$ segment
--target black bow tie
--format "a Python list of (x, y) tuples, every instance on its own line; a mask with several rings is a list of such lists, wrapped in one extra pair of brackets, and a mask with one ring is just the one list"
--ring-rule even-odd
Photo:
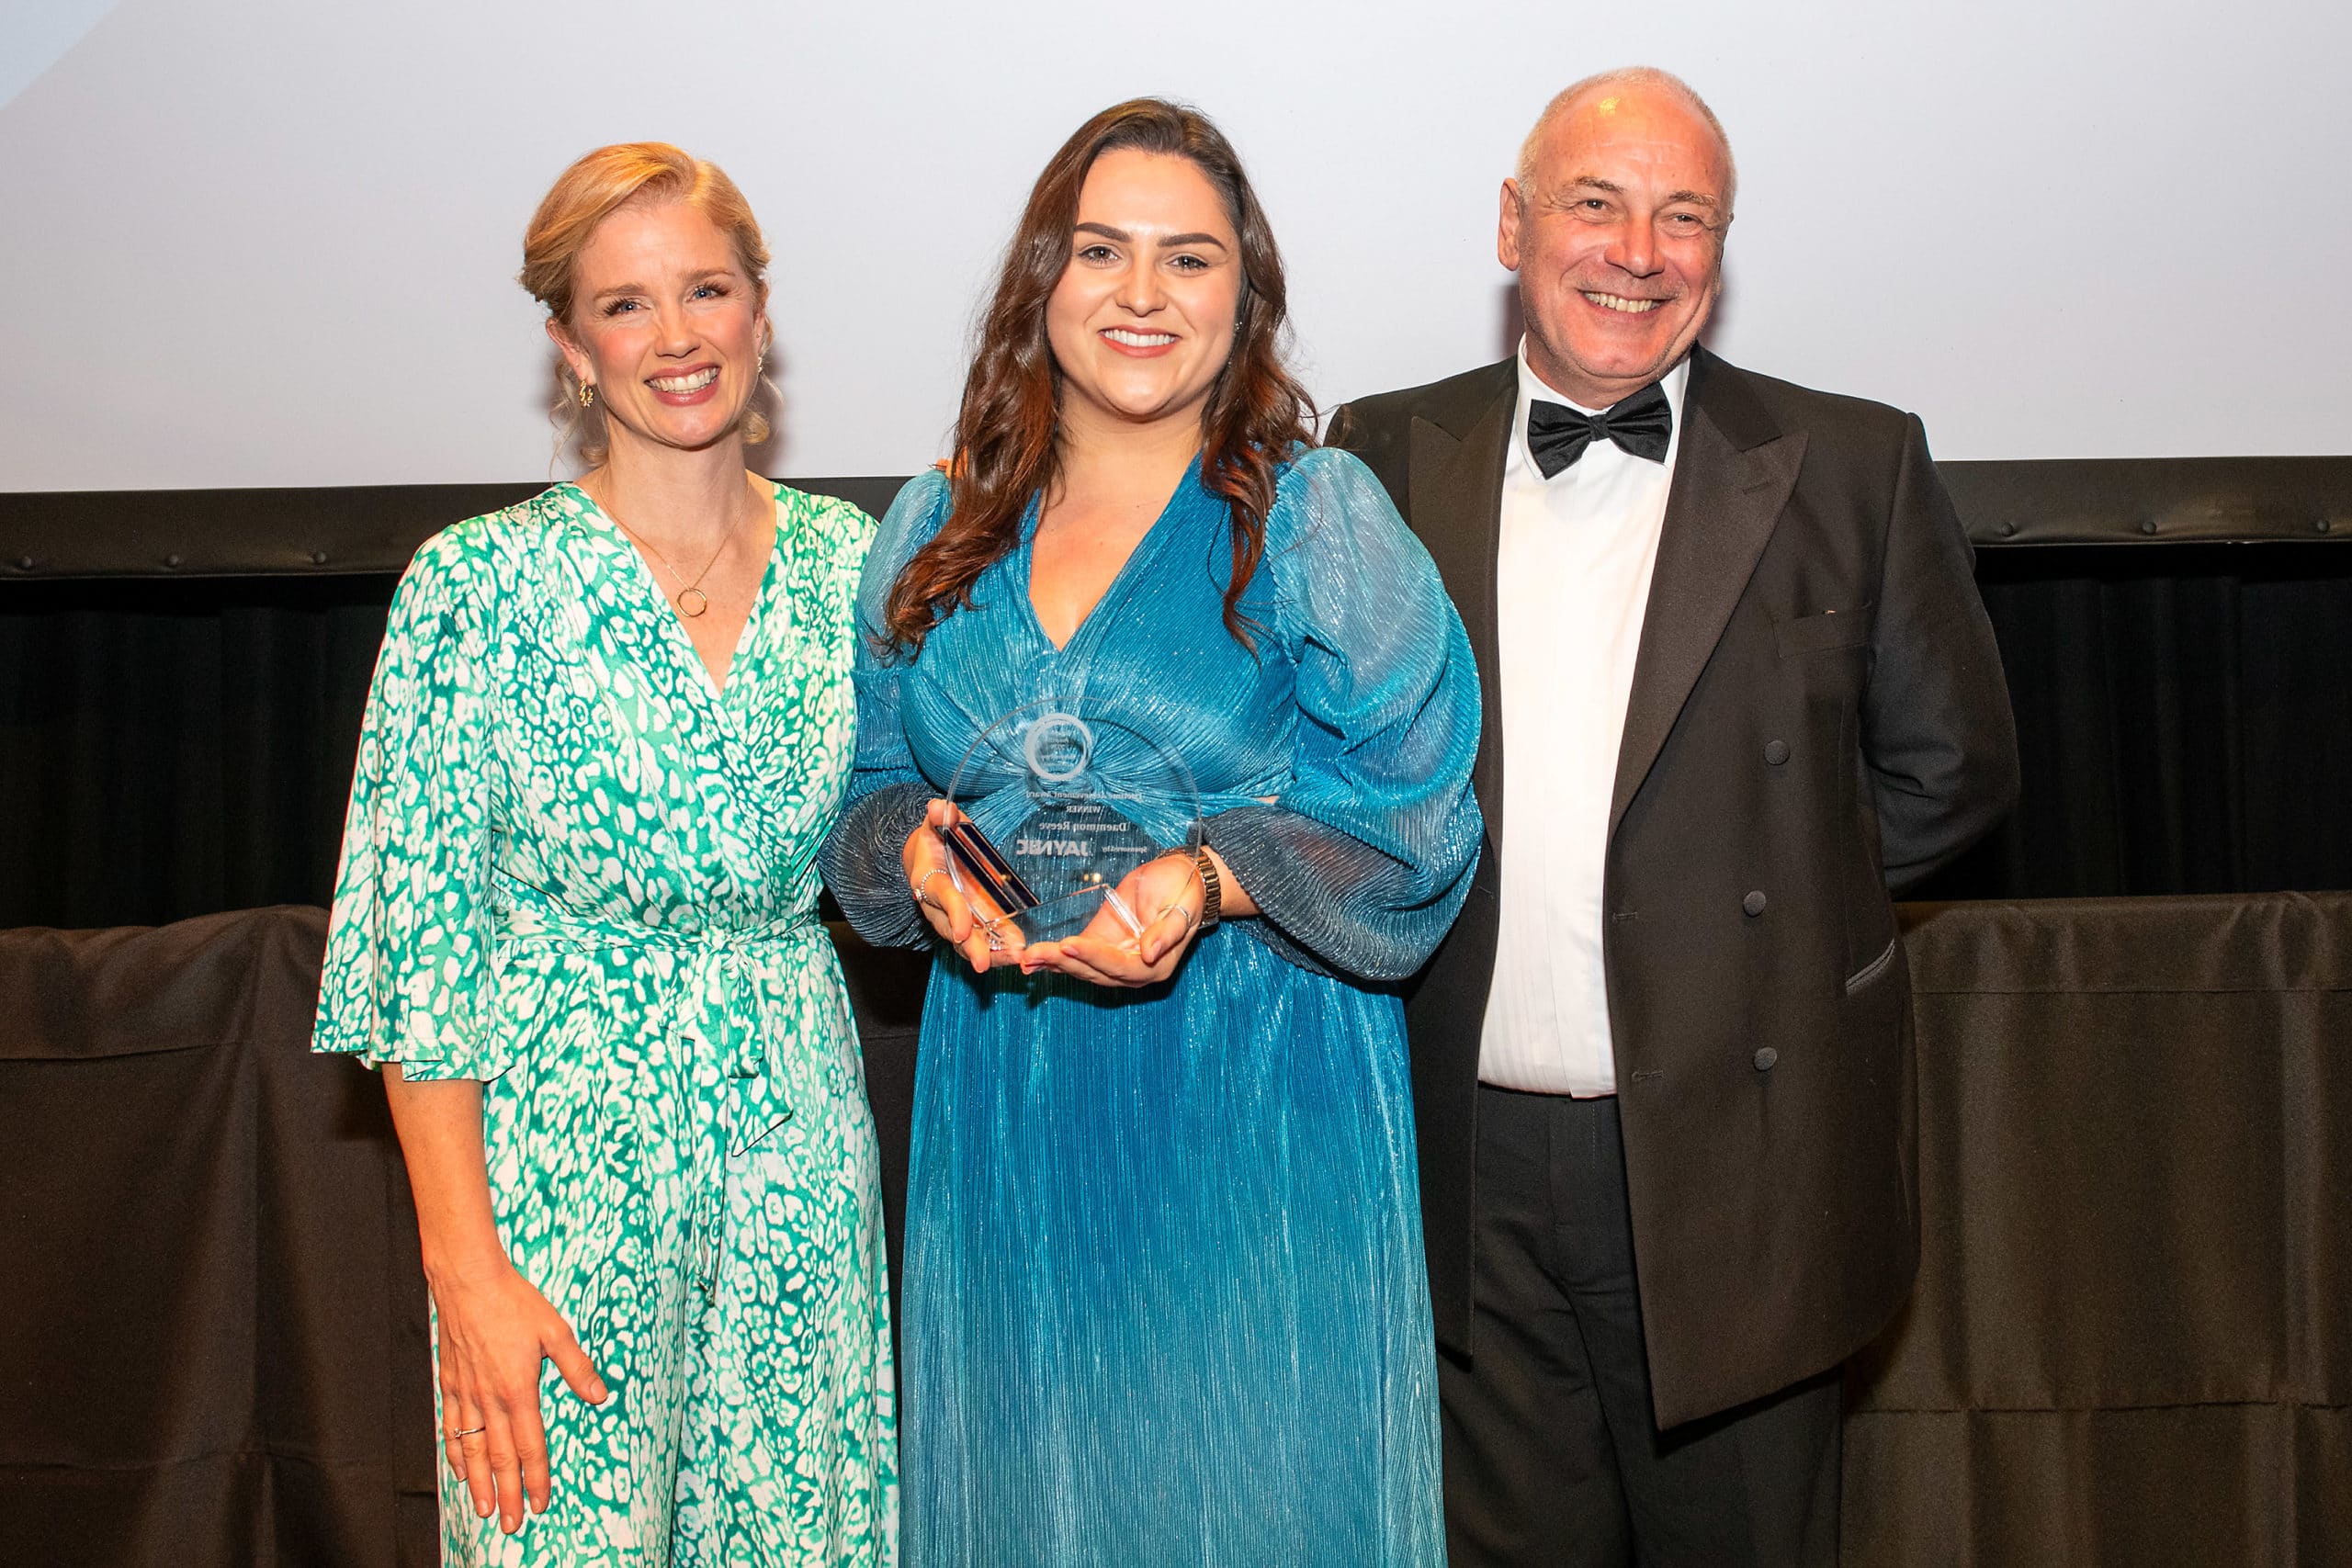
[(1546, 479), (1577, 462), (1595, 439), (1609, 439), (1630, 455), (1663, 464), (1669, 447), (1673, 419), (1670, 402), (1661, 386), (1654, 383), (1600, 413), (1589, 415), (1563, 404), (1544, 400), (1531, 400), (1528, 423), (1528, 449)]

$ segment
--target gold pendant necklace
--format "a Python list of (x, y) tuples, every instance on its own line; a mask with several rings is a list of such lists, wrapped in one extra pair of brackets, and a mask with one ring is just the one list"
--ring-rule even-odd
[(731, 543), (734, 534), (730, 527), (705, 566), (690, 581), (663, 551), (633, 529), (600, 501), (597, 506), (630, 538), (652, 553), (684, 586), (671, 598), (680, 615), (686, 618), (697, 618), (708, 612), (709, 601), (699, 586)]

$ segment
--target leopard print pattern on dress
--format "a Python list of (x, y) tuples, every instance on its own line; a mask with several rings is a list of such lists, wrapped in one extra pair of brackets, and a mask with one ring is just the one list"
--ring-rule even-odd
[(395, 599), (370, 698), (346, 826), (314, 1046), (401, 1065), (407, 1077), (480, 1078), (492, 1199), (512, 1261), (567, 1318), (614, 1393), (595, 1408), (542, 1369), (555, 1501), (512, 1538), (472, 1515), (464, 1484), (443, 1475), (443, 1559), (455, 1564), (866, 1564), (896, 1562), (896, 1407), (874, 1131), (838, 963), (815, 916), (817, 849), (843, 794), (854, 735), (852, 594), (874, 525), (852, 506), (778, 487), (776, 543), (724, 688), (713, 683), (634, 547), (576, 486), (560, 485), (521, 505), (447, 529), (421, 548)]

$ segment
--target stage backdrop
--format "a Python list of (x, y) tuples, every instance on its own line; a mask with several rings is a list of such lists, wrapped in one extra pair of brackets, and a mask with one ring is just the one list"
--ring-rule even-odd
[(2335, 296), (2352, 267), (2352, 206), (2338, 199), (2346, 10), (2304, 0), (2090, 0), (1908, 6), (1827, 0), (1582, 8), (1548, 0), (1212, 0), (1143, 11), (1059, 0), (852, 6), (724, 0), (675, 9), (621, 0), (416, 0), (359, 7), (266, 0), (47, 0), (9, 7), (0, 94), (0, 491), (506, 482), (545, 474), (553, 381), (537, 310), (512, 281), (526, 215), (562, 164), (600, 141), (663, 137), (722, 162), (743, 185), (773, 238), (785, 437), (760, 459), (771, 472), (884, 476), (915, 471), (942, 454), (973, 305), (1035, 170), (1088, 113), (1134, 93), (1177, 94), (1215, 114), (1248, 157), (1289, 257), (1303, 367), (1326, 401), (1437, 377), (1499, 355), (1510, 340), (1508, 278), (1492, 255), (1497, 187), (1540, 104), (1575, 76), (1635, 60), (1679, 69), (1714, 101), (1736, 141), (1743, 178), (1716, 347), (1757, 369), (1919, 410), (1946, 458), (2337, 454), (2352, 378), (2352, 316)]

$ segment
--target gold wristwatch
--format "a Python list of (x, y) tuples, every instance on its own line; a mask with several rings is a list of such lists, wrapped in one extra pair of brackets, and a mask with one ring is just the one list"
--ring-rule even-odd
[(1222, 882), (1216, 864), (1205, 846), (1195, 851), (1195, 864), (1204, 890), (1204, 902), (1195, 929), (1197, 932), (1205, 932), (1219, 924), (1222, 900)]

